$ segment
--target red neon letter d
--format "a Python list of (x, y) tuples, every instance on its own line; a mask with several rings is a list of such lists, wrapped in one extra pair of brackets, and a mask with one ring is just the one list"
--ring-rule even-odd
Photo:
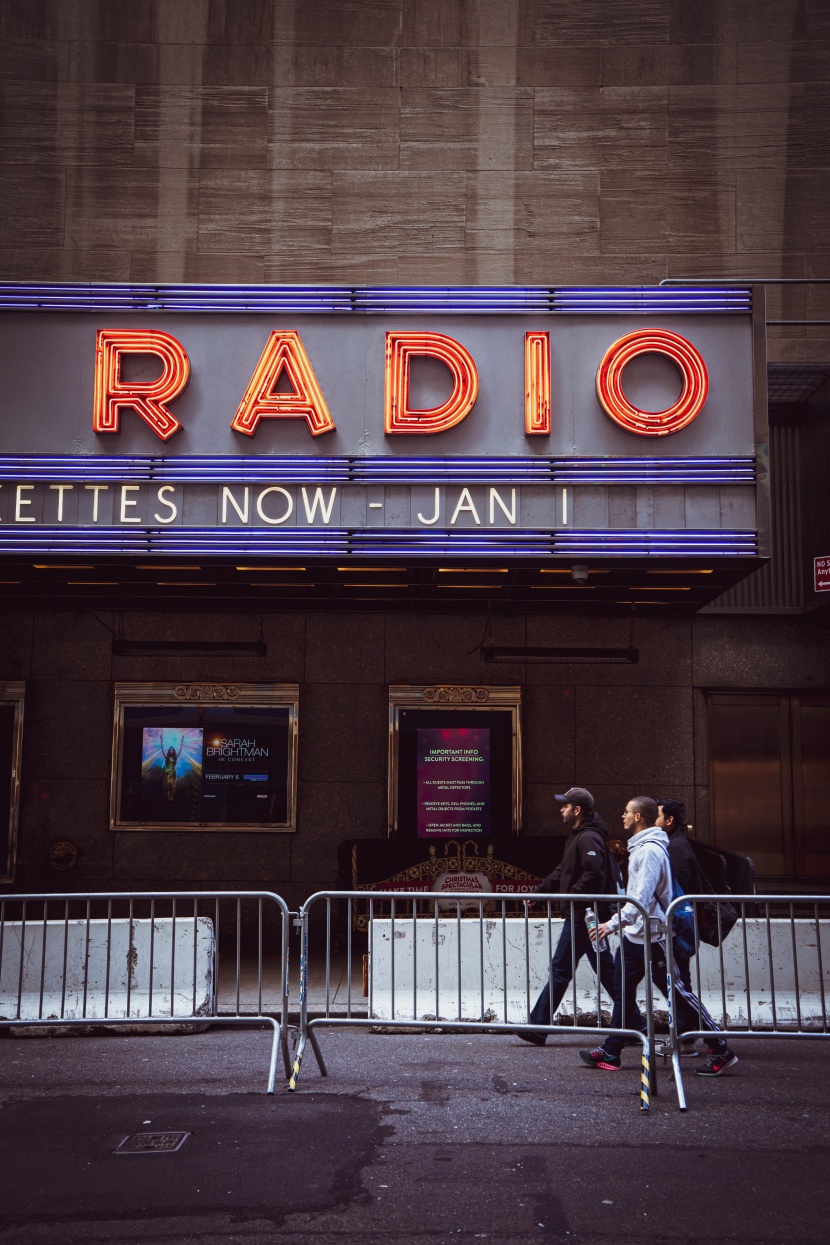
[[(460, 423), (469, 413), (475, 403), (478, 391), (478, 376), (475, 362), (467, 350), (456, 340), (443, 334), (428, 332), (386, 332), (385, 433), (419, 435), (443, 432)], [(410, 363), (412, 356), (431, 356), (445, 363), (452, 373), (454, 384), (452, 393), (444, 403), (435, 408), (423, 410), (411, 407), (409, 397)]]

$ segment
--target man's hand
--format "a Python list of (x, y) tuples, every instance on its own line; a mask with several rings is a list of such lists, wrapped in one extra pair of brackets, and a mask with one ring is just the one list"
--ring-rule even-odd
[(610, 926), (606, 923), (602, 923), (588, 931), (592, 941), (596, 942), (598, 938), (601, 941), (607, 938), (610, 933), (612, 932)]

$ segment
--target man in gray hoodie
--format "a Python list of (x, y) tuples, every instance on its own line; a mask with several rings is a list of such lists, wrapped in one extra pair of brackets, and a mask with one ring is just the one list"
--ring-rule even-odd
[[(611, 1025), (613, 1029), (633, 1028), (645, 1033), (645, 1022), (636, 1002), (636, 991), (645, 974), (645, 939), (648, 935), (651, 948), (651, 974), (654, 985), (668, 998), (668, 971), (665, 931), (666, 912), (672, 898), (672, 878), (668, 852), (668, 835), (654, 825), (659, 811), (656, 802), (648, 797), (635, 797), (627, 803), (622, 824), (629, 838), (629, 867), (627, 893), (641, 904), (648, 917), (648, 931), (639, 908), (629, 903), (590, 933), (591, 937), (602, 939), (615, 932), (620, 934), (620, 944), (615, 961), (615, 999)], [(698, 1075), (712, 1077), (720, 1075), (738, 1061), (714, 1020), (685, 983), (675, 973), (677, 1026), (679, 1033), (696, 1029), (710, 1029), (714, 1035), (703, 1038), (710, 1052), (705, 1066), (697, 1070)], [(621, 1066), (620, 1052), (626, 1043), (625, 1037), (610, 1033), (598, 1049), (579, 1051), (579, 1060), (587, 1066), (607, 1070), (618, 1070)]]

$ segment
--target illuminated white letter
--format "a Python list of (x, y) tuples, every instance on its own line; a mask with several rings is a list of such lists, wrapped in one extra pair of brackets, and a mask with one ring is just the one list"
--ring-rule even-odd
[(84, 486), (86, 490), (93, 491), (94, 495), (92, 522), (98, 522), (99, 500), (99, 495), (101, 491), (108, 491), (108, 485), (93, 484)]
[(318, 487), (315, 491), (313, 503), (310, 507), (306, 488), (302, 487), (302, 495), (307, 521), (313, 523), (319, 505), (322, 517), (325, 524), (329, 523), (335, 497), (337, 490), (335, 486), (331, 491), (327, 507), (323, 500), (322, 490)]
[(227, 524), (227, 510), (229, 500), (242, 523), (247, 523), (249, 515), (249, 487), (245, 485), (244, 492), (244, 510), (240, 508), (232, 492), (228, 486), (223, 486), (222, 499), (222, 523)]
[[(293, 499), (290, 493), (284, 488), (280, 486), (270, 486), (262, 491), (257, 498), (256, 508), (259, 516), (266, 523), (272, 525), (277, 525), (286, 521), (291, 515), (293, 511)], [(270, 493), (281, 493), (284, 497), (287, 503), (285, 513), (281, 516), (277, 518), (269, 517), (264, 511), (262, 507), (263, 499)]]
[(137, 507), (137, 502), (127, 497), (128, 492), (139, 490), (140, 485), (123, 484), (121, 487), (121, 496), (120, 519), (122, 523), (140, 524), (140, 517), (128, 517), (126, 514), (127, 507)]
[(32, 505), (32, 501), (22, 496), (23, 491), (29, 491), (34, 489), (34, 485), (22, 484), (17, 484), (16, 500), (15, 522), (36, 522), (35, 516), (22, 516), (20, 507)]
[(172, 513), (167, 517), (163, 517), (156, 512), (153, 516), (157, 522), (164, 524), (172, 523), (176, 519), (178, 512), (177, 506), (164, 495), (169, 492), (175, 493), (174, 485), (165, 485), (158, 489), (157, 496), (159, 503), (169, 508)]
[(451, 525), (454, 525), (460, 512), (465, 511), (472, 514), (477, 525), (481, 522), (473, 502), (468, 488), (463, 488), (457, 505), (451, 519)]
[(491, 487), (489, 497), (489, 520), (491, 525), (495, 523), (495, 503), (497, 502), (506, 517), (511, 524), (515, 525), (516, 521), (516, 492), (515, 488), (511, 488), (511, 503), (509, 511), (496, 488)]
[(433, 525), (438, 521), (440, 510), (440, 488), (436, 486), (434, 492), (435, 496), (434, 503), (434, 513), (433, 517), (428, 519), (419, 512), (417, 516), (419, 521), (426, 525)]
[(64, 493), (75, 488), (70, 484), (51, 484), (49, 488), (58, 492), (58, 501), (57, 522), (63, 522)]

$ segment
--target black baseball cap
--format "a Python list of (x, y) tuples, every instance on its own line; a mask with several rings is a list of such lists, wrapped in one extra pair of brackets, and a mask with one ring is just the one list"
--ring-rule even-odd
[(588, 811), (593, 811), (595, 803), (594, 798), (590, 792), (583, 788), (573, 787), (563, 794), (556, 794), (554, 798), (562, 804), (569, 803), (577, 805)]

